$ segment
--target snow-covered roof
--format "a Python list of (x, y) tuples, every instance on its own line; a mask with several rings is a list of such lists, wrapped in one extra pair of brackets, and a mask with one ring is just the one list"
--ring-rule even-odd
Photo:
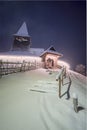
[(15, 51), (1, 52), (0, 55), (12, 55), (19, 56), (17, 55), (22, 56), (38, 56), (38, 58), (41, 54), (42, 52), (43, 54), (44, 50), (43, 48), (31, 48), (27, 51), (23, 51), (19, 50), (20, 51), (15, 50)]
[(53, 46), (52, 44), (47, 50), (56, 51), (56, 50)]
[(54, 54), (59, 56), (63, 56), (63, 54), (57, 52), (53, 46), (51, 45), (48, 49), (43, 52), (40, 56), (42, 56), (47, 53)]
[(24, 22), (20, 28), (19, 29), (17, 33), (13, 35), (15, 36), (19, 36), (30, 37), (30, 34), (29, 36), (28, 31), (26, 23)]

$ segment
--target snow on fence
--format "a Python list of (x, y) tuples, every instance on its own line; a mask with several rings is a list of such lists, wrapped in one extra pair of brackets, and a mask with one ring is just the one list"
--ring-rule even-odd
[(15, 62), (17, 61), (13, 62), (9, 61), (4, 61), (0, 60), (0, 77), (2, 77), (4, 75), (13, 74), (11, 73), (23, 72), (24, 71), (36, 69), (41, 67), (42, 65), (43, 64), (39, 63), (35, 60), (36, 61), (27, 62), (23, 60), (23, 62)]
[(59, 81), (59, 98), (61, 98), (61, 85), (63, 85), (64, 76), (66, 79), (66, 68), (63, 67), (59, 72), (57, 76), (56, 77), (56, 81)]

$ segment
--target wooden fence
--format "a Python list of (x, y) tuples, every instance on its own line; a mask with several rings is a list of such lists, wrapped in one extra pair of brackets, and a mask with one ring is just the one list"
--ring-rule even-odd
[(59, 90), (58, 94), (59, 92), (59, 98), (61, 98), (61, 87), (63, 84), (64, 78), (66, 78), (66, 68), (63, 67), (59, 72), (57, 76), (56, 77), (56, 81), (60, 82), (58, 83), (59, 85), (59, 89), (57, 90)]
[(1, 76), (6, 75), (14, 73), (26, 71), (35, 69), (40, 68), (41, 68), (42, 64), (40, 61), (40, 63), (35, 60), (36, 61), (30, 62), (25, 62), (27, 61), (19, 62), (14, 62), (4, 61), (0, 60), (0, 77), (3, 77)]

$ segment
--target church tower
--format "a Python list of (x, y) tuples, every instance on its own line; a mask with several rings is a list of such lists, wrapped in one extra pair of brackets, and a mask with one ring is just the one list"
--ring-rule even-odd
[(31, 38), (29, 34), (28, 33), (27, 27), (25, 21), (19, 29), (17, 33), (12, 36), (14, 36), (14, 40), (12, 50), (16, 51), (20, 50), (18, 51), (28, 51), (30, 47), (31, 43)]

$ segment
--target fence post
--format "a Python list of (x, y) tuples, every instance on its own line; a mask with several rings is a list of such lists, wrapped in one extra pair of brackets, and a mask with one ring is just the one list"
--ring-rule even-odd
[(20, 72), (23, 70), (23, 62), (21, 63)]
[(7, 68), (6, 72), (7, 71), (6, 73), (7, 75), (9, 71), (8, 70), (8, 59), (6, 63), (7, 63), (6, 70)]
[(73, 106), (74, 104), (73, 108), (74, 106), (74, 110), (77, 114), (78, 110), (78, 97), (76, 93), (73, 93)]
[(66, 66), (64, 69), (64, 74), (66, 79)]
[(59, 98), (61, 98), (61, 76), (59, 76)]
[(64, 74), (63, 76), (64, 70), (61, 75), (61, 80), (63, 86), (63, 78)]
[(37, 67), (37, 63), (35, 59), (35, 70)]
[(26, 70), (26, 64), (24, 60), (24, 73)]
[(2, 76), (2, 60), (0, 60), (0, 79)]
[(28, 62), (28, 71), (30, 68), (30, 62)]

